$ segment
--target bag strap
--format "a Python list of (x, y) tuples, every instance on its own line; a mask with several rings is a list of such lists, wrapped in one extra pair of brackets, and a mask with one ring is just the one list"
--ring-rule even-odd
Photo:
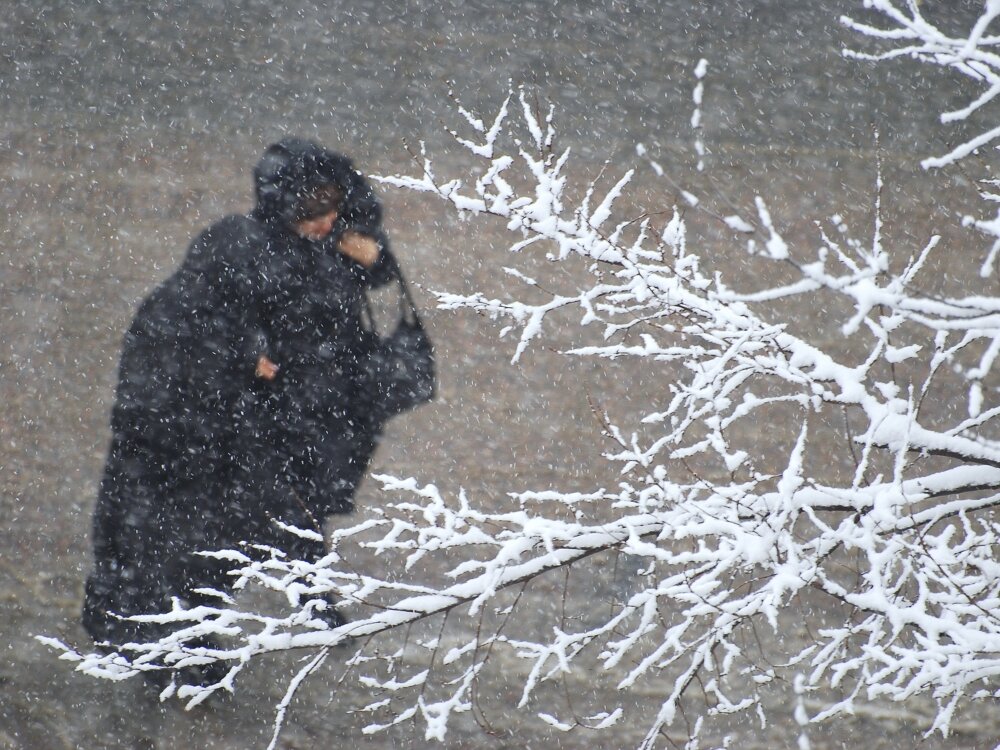
[(362, 304), (362, 309), (358, 312), (362, 327), (378, 336), (380, 336), (370, 300), (367, 293), (367, 289), (363, 289), (361, 294)]
[[(400, 292), (400, 319), (414, 326), (423, 326), (414, 300), (398, 263), (394, 263), (393, 275)], [(363, 305), (361, 312), (362, 323), (371, 332), (380, 336), (367, 287), (362, 290)]]
[(395, 276), (401, 293), (400, 312), (400, 317), (410, 323), (416, 325), (421, 325), (420, 317), (414, 300), (398, 263), (395, 264)]

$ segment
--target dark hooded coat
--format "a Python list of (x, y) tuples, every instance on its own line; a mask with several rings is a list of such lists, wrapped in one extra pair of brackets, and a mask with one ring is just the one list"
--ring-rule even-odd
[[(328, 513), (350, 511), (353, 495), (373, 451), (380, 428), (354, 406), (363, 359), (358, 347), (364, 288), (390, 280), (395, 267), (381, 223), (381, 209), (369, 185), (346, 158), (309, 142), (290, 138), (269, 148), (255, 170), (258, 205), (249, 217), (227, 217), (200, 235), (192, 244), (181, 267), (142, 303), (124, 340), (112, 424), (112, 439), (93, 522), (95, 567), (87, 581), (83, 623), (95, 640), (116, 643), (156, 636), (156, 629), (125, 622), (114, 616), (164, 611), (174, 596), (196, 603), (199, 588), (229, 589), (228, 564), (195, 554), (201, 550), (231, 548), (243, 541), (275, 545), (308, 560), (323, 555), (323, 545), (282, 534), (272, 519), (304, 527), (317, 526)], [(320, 243), (302, 239), (290, 229), (298, 198), (316, 182), (339, 185), (345, 197), (334, 232)], [(383, 251), (373, 268), (364, 269), (335, 249), (348, 228), (375, 237)], [(281, 369), (273, 383), (254, 377), (258, 355), (267, 354)]]
[(171, 595), (181, 595), (185, 551), (195, 544), (210, 546), (225, 521), (223, 497), (229, 492), (229, 466), (246, 394), (250, 391), (262, 331), (248, 325), (243, 302), (248, 292), (247, 261), (265, 239), (259, 224), (242, 217), (231, 217), (211, 227), (193, 242), (180, 268), (144, 300), (124, 338), (115, 401), (111, 418), (112, 438), (94, 517), (95, 568), (87, 582), (83, 623), (97, 640), (124, 640), (136, 631), (107, 613), (133, 614), (167, 606)]
[[(380, 426), (372, 423), (356, 390), (366, 364), (364, 351), (360, 349), (364, 290), (387, 283), (397, 269), (381, 224), (381, 208), (371, 188), (346, 157), (329, 152), (308, 141), (289, 139), (269, 148), (257, 168), (258, 205), (252, 216), (269, 232), (265, 251), (256, 263), (258, 318), (264, 321), (271, 359), (281, 367), (277, 379), (270, 383), (259, 383), (256, 444), (252, 465), (262, 468), (263, 478), (278, 476), (292, 488), (289, 502), (301, 504), (301, 510), (316, 522), (329, 513), (351, 511), (353, 494), (371, 456)], [(291, 230), (288, 219), (293, 196), (309, 190), (310, 182), (332, 183), (344, 190), (344, 204), (331, 234), (320, 243), (304, 239)], [(380, 257), (370, 269), (361, 266), (336, 249), (348, 229), (373, 237), (381, 248)]]

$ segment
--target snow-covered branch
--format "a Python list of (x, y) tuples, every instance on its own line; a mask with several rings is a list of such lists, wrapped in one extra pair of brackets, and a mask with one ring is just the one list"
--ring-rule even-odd
[[(966, 36), (951, 36), (928, 19), (915, 0), (865, 0), (864, 6), (882, 15), (886, 19), (887, 26), (877, 26), (845, 17), (841, 20), (848, 28), (886, 44), (890, 49), (876, 53), (865, 53), (854, 50), (845, 50), (846, 55), (860, 60), (883, 61), (901, 57), (910, 57), (925, 63), (952, 69), (977, 82), (983, 89), (982, 93), (966, 106), (958, 110), (941, 113), (941, 122), (951, 123), (967, 119), (1000, 95), (1000, 54), (996, 51), (1000, 43), (1000, 36), (988, 34), (1000, 13), (1000, 3), (987, 0), (981, 13)], [(994, 127), (968, 140), (943, 156), (925, 159), (922, 163), (925, 168), (946, 166), (995, 141), (1000, 135), (1000, 128)]]
[[(957, 110), (942, 112), (941, 121), (946, 124), (967, 120), (987, 109), (1000, 93), (1000, 35), (988, 33), (1000, 15), (1000, 4), (992, 0), (986, 0), (980, 15), (972, 24), (967, 35), (951, 36), (926, 18), (919, 3), (912, 0), (865, 0), (864, 7), (882, 15), (886, 25), (877, 26), (845, 17), (841, 19), (846, 26), (888, 48), (876, 53), (866, 53), (855, 50), (845, 50), (845, 55), (861, 61), (880, 62), (906, 57), (928, 65), (951, 69), (973, 80), (981, 89), (981, 93), (965, 106)], [(1000, 138), (1000, 127), (993, 126), (978, 135), (966, 140), (943, 156), (927, 158), (922, 161), (923, 168), (944, 167), (977, 153)], [(997, 256), (1000, 251), (1000, 208), (992, 219), (976, 219), (969, 215), (964, 222), (995, 240), (979, 270), (983, 279), (993, 276)], [(996, 203), (995, 179), (982, 180), (981, 196), (988, 202)]]
[[(664, 219), (628, 219), (628, 189), (638, 174), (633, 170), (581, 184), (573, 180), (571, 153), (556, 149), (552, 113), (540, 118), (520, 91), (513, 93), (490, 119), (460, 109), (470, 133), (453, 135), (478, 170), (473, 179), (442, 179), (425, 153), (418, 174), (380, 177), (382, 183), (429, 194), (460, 213), (497, 218), (512, 232), (512, 256), (545, 269), (568, 263), (591, 283), (551, 292), (524, 271), (508, 271), (524, 294), (440, 293), (442, 308), (483, 312), (518, 334), (512, 357), (523, 358), (551, 320), (576, 308), (584, 340), (565, 354), (574, 358), (637, 359), (659, 368), (643, 414), (624, 426), (611, 411), (603, 415), (608, 444), (594, 447), (619, 470), (617, 486), (589, 491), (519, 491), (504, 500), (447, 494), (413, 479), (378, 478), (396, 501), (332, 535), (329, 556), (313, 565), (290, 559), (277, 549), (255, 547), (218, 553), (231, 561), (241, 587), (255, 585), (281, 593), (286, 607), (277, 615), (244, 612), (220, 595), (218, 604), (145, 617), (169, 628), (165, 637), (111, 654), (85, 654), (49, 639), (82, 672), (115, 680), (158, 670), (175, 675), (165, 692), (196, 704), (218, 690), (232, 690), (245, 664), (268, 653), (302, 648), (317, 651), (292, 681), (278, 720), (300, 681), (315, 671), (334, 646), (350, 643), (349, 672), (372, 692), (370, 731), (417, 719), (428, 738), (443, 739), (453, 715), (472, 709), (477, 682), (499, 648), (524, 663), (520, 705), (526, 708), (544, 686), (577, 669), (595, 669), (621, 692), (619, 705), (584, 717), (547, 702), (541, 720), (559, 729), (612, 727), (635, 709), (629, 694), (640, 682), (657, 686), (659, 702), (642, 747), (652, 747), (696, 691), (705, 697), (702, 719), (739, 712), (765, 713), (762, 689), (777, 679), (796, 680), (797, 693), (824, 690), (837, 696), (813, 721), (852, 711), (857, 702), (929, 695), (938, 705), (935, 728), (946, 734), (962, 702), (996, 697), (1000, 669), (999, 452), (994, 366), (1000, 346), (1000, 302), (986, 290), (952, 298), (921, 293), (921, 274), (942, 241), (897, 248), (883, 237), (877, 186), (871, 239), (856, 241), (839, 215), (817, 227), (818, 251), (786, 242), (762, 195), (744, 215), (724, 218), (734, 244), (759, 264), (778, 264), (791, 280), (766, 288), (738, 289), (712, 261), (713, 249), (677, 208)], [(520, 627), (517, 616), (535, 581), (604, 556), (621, 555), (638, 562), (627, 591), (600, 609), (541, 628)], [(807, 641), (777, 638), (766, 648), (755, 636), (758, 626), (781, 632), (806, 596), (820, 596), (839, 615)], [(441, 634), (387, 655), (373, 646), (379, 635), (434, 619), (442, 620)], [(885, 39), (911, 42), (927, 30), (914, 4), (906, 15), (878, 1), (898, 30), (859, 29)], [(833, 310), (819, 328), (800, 328), (780, 310), (799, 296)], [(343, 562), (350, 543), (390, 560), (387, 575), (354, 571)], [(193, 667), (222, 661), (229, 672), (213, 685), (186, 684)], [(977, 48), (992, 43), (985, 23), (956, 50), (971, 71)], [(335, 599), (352, 620), (332, 630), (315, 614)]]

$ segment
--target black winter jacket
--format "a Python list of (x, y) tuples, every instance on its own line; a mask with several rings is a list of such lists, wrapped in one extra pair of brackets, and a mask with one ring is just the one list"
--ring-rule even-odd
[[(135, 630), (108, 616), (108, 611), (130, 615), (166, 605), (169, 596), (180, 592), (171, 583), (173, 560), (180, 550), (207, 541), (226, 513), (222, 498), (227, 492), (233, 453), (263, 334), (257, 326), (249, 326), (244, 304), (248, 291), (248, 262), (266, 238), (258, 223), (243, 217), (229, 217), (210, 227), (193, 242), (180, 268), (143, 301), (123, 341), (116, 398), (111, 417), (112, 437), (93, 521), (95, 568), (88, 581), (83, 623), (96, 639), (103, 640)], [(191, 498), (198, 494), (197, 510)], [(191, 540), (193, 528), (200, 532)]]
[[(376, 432), (352, 406), (360, 364), (355, 351), (363, 289), (390, 280), (396, 266), (381, 227), (381, 210), (367, 182), (346, 159), (309, 142), (290, 139), (270, 147), (255, 171), (259, 204), (249, 217), (229, 217), (213, 225), (193, 242), (181, 267), (142, 303), (124, 340), (112, 424), (112, 439), (93, 522), (95, 567), (87, 582), (83, 624), (97, 641), (119, 642), (153, 635), (153, 628), (123, 622), (109, 613), (127, 615), (167, 609), (173, 596), (193, 599), (197, 588), (228, 589), (227, 565), (195, 554), (198, 550), (230, 548), (244, 541), (281, 546), (291, 553), (314, 560), (323, 553), (322, 545), (279, 535), (272, 518), (306, 527), (330, 512), (346, 511), (375, 446)], [(344, 187), (345, 201), (333, 234), (321, 243), (303, 240), (290, 229), (288, 217), (296, 195), (315, 175)], [(336, 251), (336, 243), (348, 228), (374, 236), (383, 249), (379, 261), (366, 270)], [(254, 377), (258, 355), (266, 354), (281, 367), (273, 384)]]
[[(255, 421), (257, 431), (253, 465), (264, 472), (264, 480), (281, 473), (292, 491), (274, 493), (298, 505), (317, 523), (328, 513), (350, 511), (353, 493), (371, 456), (380, 426), (373, 426), (356, 391), (366, 363), (359, 347), (365, 289), (388, 283), (396, 272), (396, 263), (381, 225), (381, 208), (370, 186), (347, 158), (324, 150), (311, 142), (289, 139), (273, 146), (258, 167), (258, 205), (252, 215), (269, 233), (265, 249), (254, 262), (256, 319), (261, 321), (268, 344), (267, 354), (280, 368), (276, 381), (257, 384), (259, 398)], [(303, 239), (290, 228), (287, 218), (288, 197), (308, 181), (302, 172), (335, 182), (345, 193), (344, 205), (331, 234), (320, 243)], [(382, 250), (373, 267), (364, 268), (336, 249), (345, 231), (357, 231), (375, 239)], [(261, 186), (260, 174), (266, 173), (270, 152), (281, 148), (285, 169)], [(269, 462), (280, 462), (277, 471)]]

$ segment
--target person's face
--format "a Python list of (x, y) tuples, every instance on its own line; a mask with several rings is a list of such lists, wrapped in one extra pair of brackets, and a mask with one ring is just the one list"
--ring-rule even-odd
[(301, 220), (293, 224), (293, 228), (299, 236), (312, 241), (319, 241), (324, 239), (331, 233), (338, 216), (338, 212), (335, 208), (327, 213), (306, 219)]

